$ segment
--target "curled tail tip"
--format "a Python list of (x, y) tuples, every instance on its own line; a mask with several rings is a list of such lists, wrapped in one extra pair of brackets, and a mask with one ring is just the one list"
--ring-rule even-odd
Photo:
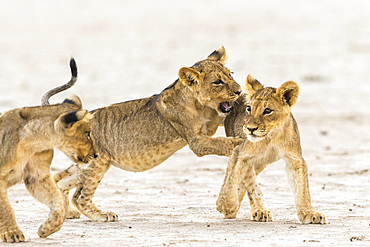
[(73, 77), (77, 77), (78, 72), (77, 71), (77, 67), (76, 62), (74, 58), (71, 58), (70, 60), (70, 64), (71, 72)]
[(49, 100), (49, 95), (46, 94), (48, 93), (44, 94), (44, 95), (41, 100), (42, 107), (43, 106), (50, 105)]

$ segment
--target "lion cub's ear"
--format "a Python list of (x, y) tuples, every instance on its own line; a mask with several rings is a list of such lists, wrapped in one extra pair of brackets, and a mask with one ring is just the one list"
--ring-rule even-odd
[(299, 92), (299, 87), (296, 82), (292, 81), (288, 81), (284, 83), (277, 89), (276, 94), (276, 96), (277, 98), (282, 100), (284, 104), (288, 104), (291, 107), (296, 103), (298, 98)]
[(180, 69), (178, 73), (179, 77), (183, 84), (187, 86), (191, 89), (193, 89), (193, 86), (201, 82), (202, 80), (201, 74), (196, 70), (188, 67), (184, 67)]
[(259, 81), (254, 78), (249, 74), (246, 79), (246, 84), (245, 88), (247, 95), (252, 95), (254, 94), (258, 91), (264, 88), (264, 87)]
[(221, 63), (223, 65), (225, 65), (227, 58), (225, 48), (222, 46), (221, 46), (216, 50), (214, 51), (206, 58), (213, 61), (217, 61)]
[[(73, 125), (79, 121), (87, 121), (91, 119), (93, 115), (87, 112), (89, 111), (85, 110), (80, 110), (78, 111), (74, 111), (61, 114), (58, 118), (54, 123), (55, 130), (57, 131), (61, 131), (65, 133), (69, 132)], [(68, 133), (71, 135), (74, 133)]]
[(76, 105), (76, 107), (77, 105), (79, 109), (82, 109), (82, 103), (80, 99), (77, 95), (72, 95), (70, 96), (63, 101), (63, 103), (67, 103)]

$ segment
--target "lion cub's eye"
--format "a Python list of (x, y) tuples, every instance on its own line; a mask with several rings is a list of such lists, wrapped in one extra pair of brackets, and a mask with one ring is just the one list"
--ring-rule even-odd
[(248, 106), (247, 105), (246, 110), (249, 114), (251, 112), (251, 108), (252, 107)]
[(268, 115), (272, 113), (274, 111), (268, 108), (266, 108), (263, 113), (263, 115)]
[(218, 85), (224, 84), (224, 82), (220, 79), (219, 79), (215, 81), (214, 80), (213, 84)]

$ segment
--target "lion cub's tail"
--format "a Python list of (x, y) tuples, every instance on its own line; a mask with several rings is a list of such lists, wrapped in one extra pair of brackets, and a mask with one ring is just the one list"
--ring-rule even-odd
[(69, 88), (73, 86), (77, 80), (77, 67), (74, 58), (71, 58), (70, 63), (71, 72), (72, 76), (69, 82), (61, 86), (55, 88), (49, 91), (44, 94), (41, 100), (42, 105), (50, 105), (49, 100), (50, 97)]

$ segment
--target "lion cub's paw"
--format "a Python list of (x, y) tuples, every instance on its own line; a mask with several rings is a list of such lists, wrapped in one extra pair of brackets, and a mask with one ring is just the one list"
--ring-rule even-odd
[(62, 226), (62, 224), (58, 223), (59, 224), (55, 224), (48, 219), (46, 222), (39, 226), (38, 232), (37, 232), (40, 238), (45, 238), (52, 234), (53, 233), (57, 232)]
[(118, 215), (113, 212), (106, 212), (107, 218), (107, 220), (105, 221), (110, 222), (117, 222), (118, 220)]
[(235, 219), (237, 214), (237, 210), (235, 209), (225, 209), (224, 207), (220, 206), (219, 207), (218, 205), (217, 210), (224, 215), (224, 219)]
[(12, 243), (24, 242), (25, 241), (25, 237), (20, 229), (18, 229), (16, 230), (7, 231), (5, 232), (0, 234), (0, 238), (3, 242)]
[(225, 145), (226, 149), (227, 147), (226, 156), (231, 156), (231, 155), (233, 152), (236, 146), (237, 146), (241, 144), (243, 140), (241, 138), (237, 137), (228, 137), (229, 142), (228, 143), (226, 147)]
[(271, 222), (272, 220), (272, 216), (271, 212), (265, 209), (259, 209), (255, 210), (251, 210), (251, 218), (253, 221), (264, 222)]
[(93, 215), (91, 219), (94, 221), (107, 222), (117, 222), (118, 220), (118, 215), (112, 212), (107, 212), (103, 213), (97, 213)]
[(66, 218), (69, 219), (79, 219), (81, 215), (81, 213), (76, 209), (69, 206), (68, 211)]
[(234, 147), (235, 147), (241, 144), (243, 140), (242, 138), (238, 137), (232, 137), (232, 141), (234, 145)]
[(308, 211), (300, 210), (298, 213), (298, 217), (300, 222), (303, 224), (326, 224), (326, 218), (324, 214), (318, 212), (312, 211)]
[(225, 203), (225, 199), (221, 197), (220, 196), (216, 203), (218, 211), (223, 214), (225, 219), (232, 219), (236, 218), (237, 213), (239, 208), (238, 202), (236, 201), (232, 203)]

